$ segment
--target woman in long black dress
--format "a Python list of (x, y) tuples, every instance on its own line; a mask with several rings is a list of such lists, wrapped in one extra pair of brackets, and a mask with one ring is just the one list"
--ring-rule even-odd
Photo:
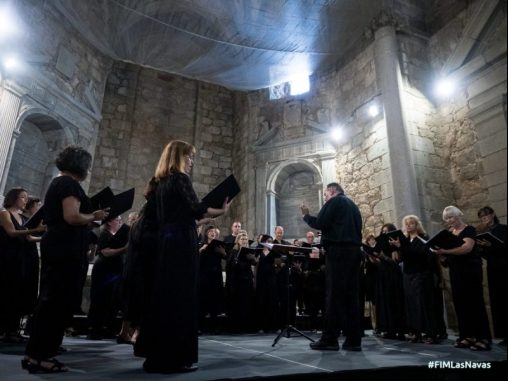
[(256, 264), (256, 257), (252, 254), (241, 252), (241, 248), (248, 248), (249, 242), (247, 234), (239, 233), (235, 239), (235, 244), (228, 259), (229, 265), (231, 269), (231, 309), (228, 316), (231, 324), (231, 328), (236, 332), (245, 332), (253, 329), (254, 297), (255, 297), (254, 276), (252, 266)]
[[(402, 272), (398, 262), (397, 252), (393, 246), (388, 245), (384, 245), (382, 253), (378, 253), (381, 260), (377, 264), (377, 272), (375, 292), (377, 328), (380, 332), (384, 332), (382, 338), (405, 340), (405, 331), (404, 300), (402, 276)], [(383, 241), (383, 234), (396, 230), (395, 224), (387, 223), (381, 228), (381, 234), (377, 240)]]
[(256, 299), (257, 327), (260, 331), (265, 332), (275, 331), (278, 327), (279, 313), (279, 305), (278, 296), (276, 292), (277, 282), (276, 274), (274, 265), (275, 257), (281, 255), (271, 251), (260, 243), (273, 243), (273, 237), (263, 234), (259, 241), (258, 248), (264, 249), (260, 254), (257, 266), (256, 277), (256, 286), (255, 291)]
[(13, 188), (7, 192), (3, 205), (5, 210), (0, 211), (0, 320), (0, 333), (4, 333), (4, 342), (21, 342), (22, 338), (19, 334), (20, 319), (23, 314), (23, 310), (25, 299), (23, 284), (22, 270), (23, 260), (28, 244), (27, 238), (34, 234), (44, 231), (45, 227), (41, 226), (34, 229), (27, 229), (23, 227), (23, 223), (21, 212), (25, 207), (28, 199), (28, 193), (22, 188)]
[[(226, 259), (227, 255), (223, 245), (210, 245), (212, 241), (218, 238), (217, 230), (215, 226), (208, 226), (205, 231), (205, 242), (199, 249), (199, 283), (200, 328), (201, 332), (208, 331), (213, 332), (217, 332), (217, 317), (221, 312), (223, 304), (223, 293), (222, 260)], [(209, 317), (209, 326), (205, 324), (207, 314)]]
[[(28, 236), (22, 260), (22, 314), (30, 317), (29, 318), (24, 332), (29, 331), (29, 323), (37, 301), (39, 284), (39, 278), (40, 264), (39, 255), (37, 247), (37, 242), (40, 242), (42, 233), (37, 234)], [(36, 197), (29, 197), (22, 217), (23, 223), (25, 223), (41, 208), (42, 204), (41, 200)]]
[(480, 251), (481, 256), (485, 258), (487, 262), (487, 271), (492, 318), (495, 336), (503, 340), (498, 344), (506, 346), (506, 329), (508, 317), (507, 305), (505, 299), (508, 292), (508, 283), (506, 279), (508, 264), (508, 258), (506, 251), (507, 225), (501, 224), (493, 209), (488, 206), (481, 208), (478, 212), (478, 216), (481, 221), (481, 226), (478, 227), (479, 233), (489, 232), (504, 242), (494, 246), (484, 239), (476, 240), (481, 250)]
[(458, 323), (459, 337), (454, 345), (458, 348), (469, 348), (473, 350), (490, 350), (491, 336), (483, 295), (483, 287), (482, 260), (475, 248), (476, 229), (472, 226), (464, 223), (462, 219), (463, 213), (456, 206), (447, 206), (443, 212), (443, 219), (448, 226), (451, 233), (464, 241), (463, 245), (452, 249), (436, 249), (436, 255), (445, 255), (448, 262), (453, 301)]
[(398, 239), (393, 239), (389, 242), (399, 249), (403, 266), (403, 287), (405, 298), (406, 321), (408, 329), (414, 336), (409, 341), (414, 343), (425, 342), (430, 344), (437, 342), (437, 324), (434, 313), (436, 303), (434, 299), (435, 263), (435, 254), (428, 249), (425, 244), (428, 238), (419, 218), (414, 215), (408, 215), (403, 218), (402, 225), (407, 241), (402, 242)]
[(67, 370), (64, 365), (54, 358), (58, 353), (66, 325), (72, 316), (73, 310), (80, 293), (80, 275), (83, 259), (88, 249), (88, 225), (93, 221), (104, 219), (109, 213), (104, 210), (91, 211), (89, 200), (79, 183), (86, 179), (92, 160), (90, 153), (80, 147), (71, 146), (64, 149), (55, 160), (60, 173), (51, 183), (45, 196), (44, 213), (47, 230), (41, 241), (41, 279), (39, 299), (34, 314), (31, 336), (28, 342), (22, 364), (30, 373), (39, 372), (55, 373)]
[[(88, 317), (90, 323), (91, 331), (87, 338), (94, 340), (100, 340), (104, 337), (115, 337), (115, 328), (114, 324), (118, 311), (121, 307), (120, 292), (119, 293), (121, 283), (123, 267), (123, 255), (127, 250), (128, 233), (116, 235), (122, 225), (122, 220), (119, 215), (105, 223), (104, 227), (98, 239), (96, 255), (91, 277), (90, 306)], [(129, 229), (127, 225), (121, 229)]]
[(129, 232), (128, 248), (123, 269), (123, 286), (122, 290), (123, 298), (123, 320), (122, 329), (117, 339), (117, 343), (136, 343), (139, 327), (152, 290), (154, 270), (156, 266), (157, 240), (158, 234), (155, 194), (158, 183), (156, 179), (152, 177), (145, 188), (144, 195), (146, 202), (139, 213), (138, 219), (133, 224)]
[(199, 202), (192, 185), (189, 175), (194, 162), (195, 148), (186, 142), (174, 140), (170, 142), (164, 149), (154, 175), (159, 181), (156, 192), (157, 215), (159, 226), (157, 265), (155, 269), (152, 299), (141, 324), (139, 335), (135, 347), (135, 355), (147, 358), (143, 365), (146, 372), (166, 373), (192, 371), (198, 367), (191, 365), (198, 361), (198, 247), (196, 225), (195, 221), (205, 217), (219, 216), (225, 213), (229, 206), (226, 199), (221, 209), (208, 208)]

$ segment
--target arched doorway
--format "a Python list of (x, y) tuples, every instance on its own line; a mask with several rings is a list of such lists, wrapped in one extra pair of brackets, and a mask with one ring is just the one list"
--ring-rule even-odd
[(18, 130), (17, 137), (15, 141), (5, 186), (5, 190), (18, 186), (25, 188), (32, 195), (37, 196), (42, 198), (51, 180), (57, 172), (54, 162), (55, 155), (63, 145), (67, 143), (66, 135), (63, 128), (57, 120), (47, 115), (36, 113), (24, 118)]
[(311, 229), (308, 226), (302, 219), (300, 210), (300, 206), (303, 202), (313, 211), (317, 213), (322, 203), (322, 176), (318, 167), (310, 161), (303, 159), (296, 159), (282, 163), (274, 169), (269, 177), (267, 193), (267, 216), (268, 232), (273, 232), (274, 227), (278, 225), (283, 226), (285, 230), (285, 237), (289, 239), (300, 238), (305, 237), (305, 233)]

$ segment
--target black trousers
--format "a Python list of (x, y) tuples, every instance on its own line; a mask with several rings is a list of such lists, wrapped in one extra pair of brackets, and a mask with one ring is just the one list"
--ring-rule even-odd
[(359, 300), (359, 285), (361, 258), (362, 255), (359, 247), (352, 247), (330, 246), (326, 248), (326, 303), (322, 341), (335, 342), (339, 336), (341, 331), (345, 334), (346, 340), (350, 345), (360, 345), (361, 341), (361, 332), (362, 320), (360, 315)]
[(80, 291), (80, 273), (82, 266), (81, 259), (72, 260), (59, 258), (54, 260), (45, 260), (43, 255), (41, 273), (41, 285), (39, 298), (35, 309), (31, 334), (26, 349), (25, 354), (33, 359), (42, 360), (56, 356), (62, 341), (65, 329), (72, 317), (73, 310)]
[(476, 260), (467, 259), (461, 260), (456, 260), (449, 266), (453, 301), (457, 317), (460, 339), (471, 338), (491, 340), (491, 335), (483, 295), (483, 285), (482, 264), (479, 258)]

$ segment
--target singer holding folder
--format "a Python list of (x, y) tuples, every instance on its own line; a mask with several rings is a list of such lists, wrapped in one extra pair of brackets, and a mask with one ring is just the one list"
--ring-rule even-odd
[[(493, 208), (486, 206), (479, 209), (478, 214), (481, 224), (477, 227), (478, 233), (485, 233), (476, 237), (476, 241), (479, 248), (480, 255), (487, 260), (487, 273), (492, 320), (495, 337), (503, 339), (499, 344), (506, 347), (506, 330), (508, 322), (508, 307), (504, 298), (508, 293), (508, 282), (506, 282), (506, 275), (508, 271), (508, 260), (506, 252), (507, 225), (500, 222)], [(499, 240), (494, 242), (494, 245), (487, 240), (480, 238), (486, 234), (490, 234)]]
[(25, 357), (22, 361), (22, 367), (31, 373), (40, 372), (51, 373), (67, 371), (63, 364), (54, 358), (57, 354), (63, 338), (65, 328), (72, 316), (73, 309), (81, 291), (80, 276), (83, 261), (88, 249), (88, 225), (97, 220), (102, 220), (108, 216), (108, 211), (104, 210), (91, 211), (89, 200), (80, 184), (87, 177), (92, 161), (91, 154), (79, 146), (68, 146), (56, 157), (56, 165), (59, 170), (59, 176), (53, 179), (45, 195), (44, 210), (44, 220), (48, 228), (41, 241), (41, 274), (40, 293), (34, 315), (31, 335), (26, 348)]
[(6, 194), (3, 205), (5, 210), (0, 211), (0, 325), (0, 329), (4, 334), (4, 342), (20, 342), (23, 340), (18, 333), (20, 320), (23, 313), (23, 285), (22, 266), (24, 257), (29, 256), (29, 240), (32, 234), (44, 231), (45, 227), (41, 225), (33, 229), (28, 229), (23, 225), (23, 221), (20, 212), (25, 209), (28, 198), (28, 193), (22, 188), (12, 188)]
[(159, 229), (157, 261), (155, 268), (153, 291), (142, 321), (138, 338), (135, 347), (135, 355), (147, 358), (142, 366), (147, 373), (165, 373), (188, 372), (198, 368), (192, 365), (198, 361), (198, 268), (199, 260), (196, 221), (208, 217), (220, 216), (227, 212), (229, 205), (227, 197), (220, 208), (208, 207), (199, 201), (193, 188), (189, 175), (194, 164), (195, 148), (190, 144), (183, 141), (173, 140), (164, 148), (155, 172), (155, 177), (159, 182), (155, 195)]
[(462, 220), (463, 212), (455, 206), (448, 206), (443, 211), (443, 220), (448, 226), (451, 233), (463, 240), (463, 244), (458, 247), (447, 249), (440, 248), (434, 251), (438, 255), (447, 255), (453, 302), (457, 317), (459, 332), (459, 337), (455, 344), (455, 348), (464, 348), (476, 351), (491, 350), (491, 335), (483, 295), (483, 284), (482, 261), (475, 247), (476, 229)]

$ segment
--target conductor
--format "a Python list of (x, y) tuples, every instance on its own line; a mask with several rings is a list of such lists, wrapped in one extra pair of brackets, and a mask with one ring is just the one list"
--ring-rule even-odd
[(304, 205), (300, 206), (304, 221), (312, 228), (323, 231), (321, 241), (325, 251), (326, 269), (326, 303), (323, 332), (319, 340), (310, 344), (311, 349), (318, 350), (339, 350), (338, 338), (342, 329), (346, 338), (342, 346), (342, 350), (361, 351), (361, 320), (359, 304), (359, 283), (361, 256), (361, 237), (362, 221), (360, 212), (356, 204), (344, 195), (344, 189), (337, 183), (329, 183), (326, 188), (324, 195), (325, 203), (316, 217), (309, 215), (309, 208)]

